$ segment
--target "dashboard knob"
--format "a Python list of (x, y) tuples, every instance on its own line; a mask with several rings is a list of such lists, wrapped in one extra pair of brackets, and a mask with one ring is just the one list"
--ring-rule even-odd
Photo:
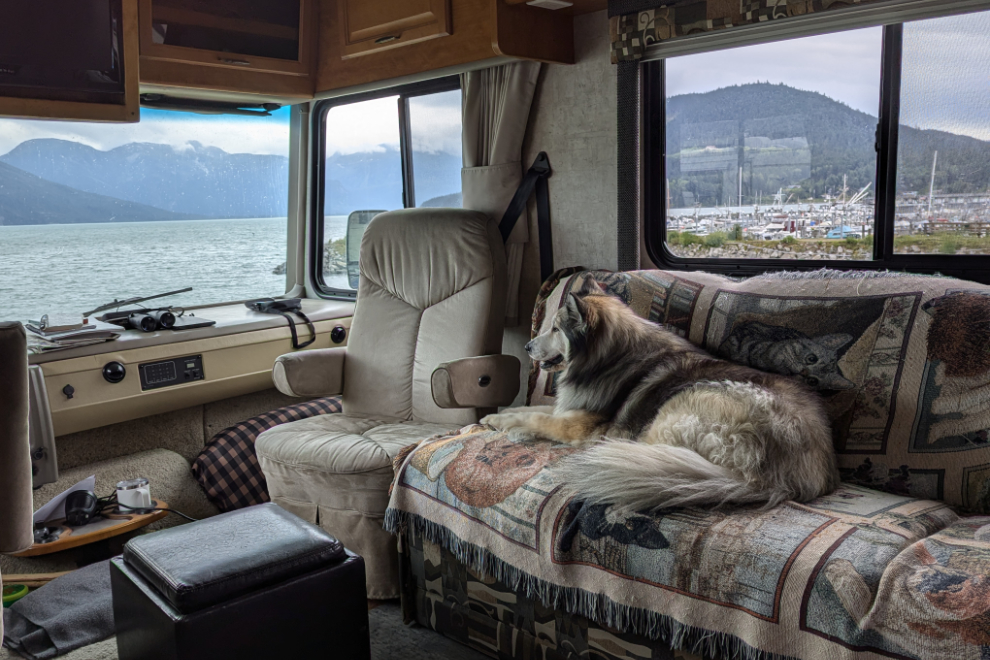
[(346, 329), (342, 326), (336, 326), (331, 330), (330, 337), (333, 343), (338, 344), (342, 343), (346, 337)]
[(115, 384), (120, 382), (125, 378), (126, 372), (125, 366), (118, 362), (115, 361), (105, 364), (102, 370), (102, 374), (105, 380)]

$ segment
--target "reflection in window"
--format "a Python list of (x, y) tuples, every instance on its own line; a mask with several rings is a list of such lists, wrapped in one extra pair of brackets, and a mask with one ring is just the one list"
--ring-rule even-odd
[(903, 45), (894, 248), (897, 253), (990, 254), (990, 87), (986, 84), (990, 69), (990, 12), (904, 23)]
[(666, 215), (668, 248), (675, 256), (701, 258), (872, 259), (876, 162), (874, 139), (879, 104), (882, 34), (880, 27), (709, 53), (671, 58), (665, 61), (666, 145)]

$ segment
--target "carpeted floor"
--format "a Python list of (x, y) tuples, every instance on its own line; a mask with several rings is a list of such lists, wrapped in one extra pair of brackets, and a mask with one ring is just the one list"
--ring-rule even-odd
[[(377, 606), (369, 612), (372, 660), (486, 660), (486, 656), (426, 628), (404, 626), (399, 603), (390, 601)], [(115, 638), (111, 638), (59, 657), (68, 660), (118, 660)], [(4, 648), (0, 648), (0, 660), (20, 660), (20, 656)]]

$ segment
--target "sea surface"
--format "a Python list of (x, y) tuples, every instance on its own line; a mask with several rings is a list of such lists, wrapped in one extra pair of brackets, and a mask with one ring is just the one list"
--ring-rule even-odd
[[(161, 299), (162, 304), (187, 306), (280, 295), (286, 292), (286, 277), (271, 272), (286, 260), (287, 222), (284, 218), (267, 218), (15, 226), (0, 226), (0, 320), (37, 320), (42, 314), (54, 312), (81, 313), (117, 299), (148, 295), (193, 286), (192, 292)], [(324, 232), (327, 241), (345, 236), (346, 216), (327, 216)], [(346, 275), (327, 275), (327, 284), (347, 288)]]

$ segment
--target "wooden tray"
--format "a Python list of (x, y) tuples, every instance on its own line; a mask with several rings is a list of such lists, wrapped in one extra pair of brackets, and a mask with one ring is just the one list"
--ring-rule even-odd
[[(11, 555), (19, 557), (28, 557), (49, 554), (103, 540), (140, 528), (160, 519), (168, 514), (164, 511), (156, 511), (146, 514), (107, 514), (84, 526), (72, 528), (66, 525), (63, 518), (47, 523), (47, 527), (59, 529), (59, 538), (55, 541), (42, 544), (35, 544), (26, 550)], [(154, 507), (160, 508), (169, 506), (163, 501), (154, 501)]]

